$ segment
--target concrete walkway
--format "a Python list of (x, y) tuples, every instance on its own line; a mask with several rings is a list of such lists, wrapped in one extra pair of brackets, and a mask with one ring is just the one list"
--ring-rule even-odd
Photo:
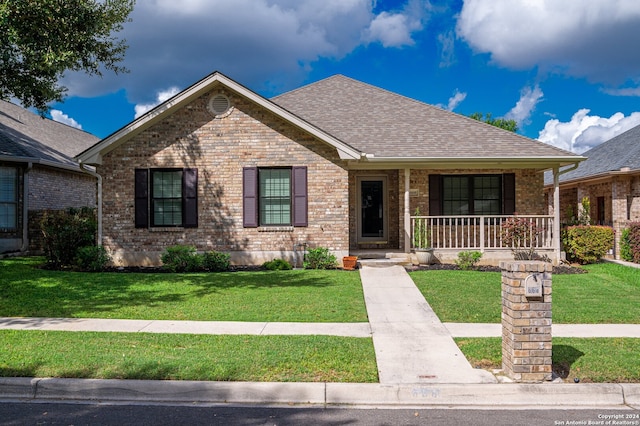
[(379, 375), (380, 384), (456, 383), (496, 383), (496, 378), (487, 371), (473, 368), (454, 342), (450, 334), (435, 314), (402, 266), (395, 266), (378, 268), (363, 266), (360, 271), (366, 306), (371, 327)]

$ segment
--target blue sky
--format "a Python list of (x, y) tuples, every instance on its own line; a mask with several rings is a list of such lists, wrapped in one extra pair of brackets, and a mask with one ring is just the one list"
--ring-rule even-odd
[(516, 120), (523, 135), (580, 153), (640, 123), (640, 1), (632, 0), (290, 0), (138, 0), (130, 21), (120, 34), (130, 45), (124, 64), (131, 72), (124, 74), (105, 73), (102, 78), (69, 72), (61, 82), (69, 89), (65, 102), (52, 105), (51, 117), (102, 137), (108, 136), (150, 108), (216, 70), (267, 98), (338, 73), (465, 115), (480, 112)]

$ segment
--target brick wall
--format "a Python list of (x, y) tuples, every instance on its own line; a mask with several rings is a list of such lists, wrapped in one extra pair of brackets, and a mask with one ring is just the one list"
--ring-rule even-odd
[(59, 210), (71, 207), (96, 207), (96, 179), (87, 174), (70, 172), (44, 167), (34, 166), (29, 173), (29, 210)]
[[(349, 241), (348, 206), (348, 175), (335, 149), (301, 131), (267, 111), (230, 91), (221, 91), (230, 98), (233, 109), (222, 118), (214, 118), (206, 107), (213, 90), (141, 133), (106, 155), (98, 171), (103, 177), (103, 213), (104, 245), (112, 253), (117, 264), (157, 264), (161, 253), (168, 246), (176, 244), (194, 244), (199, 251), (216, 250), (230, 252), (235, 263), (258, 263), (275, 258), (291, 258), (294, 247), (298, 243), (327, 247), (339, 255), (347, 254)], [(249, 166), (264, 167), (308, 166), (308, 227), (243, 228), (242, 169)], [(164, 167), (198, 167), (198, 228), (135, 229), (134, 224), (134, 169), (139, 168), (159, 168)]]

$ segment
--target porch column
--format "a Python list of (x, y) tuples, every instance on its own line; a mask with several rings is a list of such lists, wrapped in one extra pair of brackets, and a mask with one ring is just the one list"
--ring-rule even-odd
[(404, 202), (404, 249), (405, 253), (410, 253), (411, 249), (411, 237), (410, 239), (411, 231), (410, 204), (410, 174), (411, 172), (409, 168), (405, 168), (404, 173), (405, 177)]
[(553, 243), (555, 259), (555, 264), (558, 265), (561, 263), (561, 249), (560, 226), (560, 208), (559, 171), (559, 167), (555, 167), (553, 170), (554, 183), (553, 202), (554, 207), (553, 210), (553, 214), (554, 218), (553, 223)]

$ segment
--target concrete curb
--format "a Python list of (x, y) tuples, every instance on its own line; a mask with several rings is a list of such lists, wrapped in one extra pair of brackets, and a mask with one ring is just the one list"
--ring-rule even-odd
[(640, 408), (640, 384), (435, 384), (395, 385), (344, 383), (219, 382), (187, 381), (115, 380), (39, 378), (0, 378), (0, 399), (48, 401), (57, 400), (70, 400), (83, 402), (158, 403), (180, 404), (187, 403), (279, 405), (365, 406), (428, 407), (489, 407), (493, 408), (534, 407), (556, 408), (581, 407)]

